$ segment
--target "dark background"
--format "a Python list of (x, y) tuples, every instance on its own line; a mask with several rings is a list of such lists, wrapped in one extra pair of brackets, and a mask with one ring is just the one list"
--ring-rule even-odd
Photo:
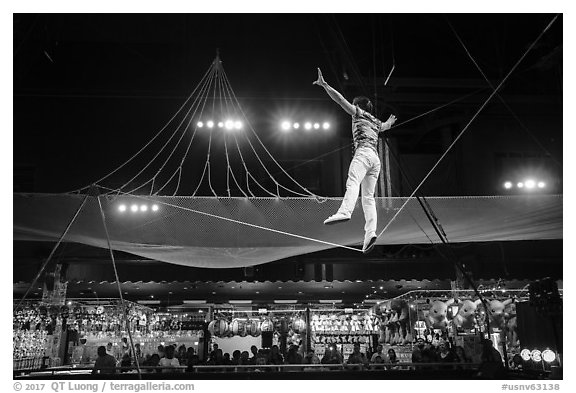
[[(322, 67), (326, 80), (351, 100), (354, 95), (363, 94), (376, 98), (378, 116), (385, 120), (392, 112), (403, 122), (476, 91), (472, 96), (396, 128), (389, 141), (399, 161), (392, 161), (393, 195), (409, 195), (411, 189), (397, 168), (401, 167), (418, 183), (492, 92), (450, 28), (451, 24), (489, 79), (496, 86), (553, 18), (551, 14), (141, 14), (107, 15), (15, 14), (14, 23), (14, 191), (61, 192), (85, 186), (117, 167), (144, 145), (177, 110), (207, 71), (219, 47), (225, 70), (245, 112), (272, 154), (288, 169), (300, 164), (309, 171), (291, 172), (321, 195), (337, 196), (343, 193), (345, 172), (350, 158), (350, 149), (341, 149), (351, 142), (348, 116), (318, 87), (313, 85), (317, 67)], [(424, 187), (424, 195), (482, 195), (502, 193), (502, 179), (529, 164), (546, 170), (551, 192), (561, 192), (562, 132), (562, 19), (561, 15), (516, 69), (500, 91), (506, 106), (494, 96)], [(334, 129), (327, 135), (303, 135), (279, 136), (278, 121), (288, 115), (313, 113), (333, 121)], [(198, 180), (200, 173), (190, 170), (182, 177), (191, 184)], [(114, 183), (123, 184), (129, 174), (119, 174)], [(200, 156), (192, 165), (201, 168), (205, 158)], [(387, 85), (383, 84), (394, 64), (394, 71)]]

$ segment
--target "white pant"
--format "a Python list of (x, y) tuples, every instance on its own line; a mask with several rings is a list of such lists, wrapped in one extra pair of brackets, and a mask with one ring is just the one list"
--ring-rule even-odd
[(366, 147), (360, 147), (356, 152), (350, 165), (346, 185), (346, 192), (343, 200), (338, 212), (348, 215), (351, 215), (355, 207), (361, 186), (362, 196), (362, 206), (365, 218), (365, 227), (366, 237), (375, 234), (377, 225), (377, 216), (374, 195), (375, 189), (381, 166), (379, 158), (373, 149)]

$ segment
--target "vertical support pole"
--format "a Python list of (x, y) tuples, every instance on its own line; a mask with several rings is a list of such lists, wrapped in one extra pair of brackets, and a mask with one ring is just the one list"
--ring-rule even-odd
[(125, 318), (126, 325), (129, 337), (132, 353), (134, 357), (137, 369), (139, 379), (142, 379), (138, 356), (137, 356), (134, 345), (129, 321), (128, 315), (122, 292), (118, 275), (114, 256), (110, 240), (108, 229), (106, 224), (106, 220), (104, 212), (102, 207), (101, 198), (97, 189), (93, 187), (95, 190), (97, 198), (102, 220), (104, 227), (106, 235), (108, 247), (110, 254), (114, 271), (117, 286)]

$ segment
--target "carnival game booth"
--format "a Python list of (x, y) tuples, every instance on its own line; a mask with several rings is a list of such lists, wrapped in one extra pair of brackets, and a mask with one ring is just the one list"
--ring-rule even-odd
[(561, 323), (557, 319), (561, 305), (561, 290), (556, 287), (557, 299), (550, 298), (542, 305), (542, 299), (534, 299), (537, 295), (527, 287), (523, 289), (505, 289), (498, 285), (488, 288), (478, 288), (483, 300), (472, 290), (428, 291), (412, 291), (395, 299), (379, 302), (370, 310), (379, 320), (380, 331), (379, 342), (384, 345), (396, 346), (411, 345), (420, 337), (434, 346), (443, 340), (450, 342), (452, 346), (462, 347), (468, 361), (480, 363), (482, 350), (481, 338), (489, 338), (504, 360), (514, 367), (518, 367), (518, 356), (523, 353), (522, 359), (526, 362), (530, 360), (540, 363), (539, 353), (545, 351), (554, 355), (549, 355), (550, 363), (560, 364), (562, 351), (561, 332)]
[(107, 347), (107, 352), (119, 361), (125, 353), (131, 354), (130, 335), (140, 360), (158, 351), (157, 346), (175, 344), (193, 348), (197, 351), (202, 343), (206, 326), (206, 313), (186, 311), (158, 312), (141, 304), (125, 301), (125, 310), (120, 299), (102, 299), (96, 300), (68, 299), (64, 305), (58, 306), (32, 301), (27, 302), (13, 314), (13, 370), (37, 370), (42, 368), (68, 365), (73, 366), (85, 366), (93, 364), (97, 356), (97, 347), (102, 346)]

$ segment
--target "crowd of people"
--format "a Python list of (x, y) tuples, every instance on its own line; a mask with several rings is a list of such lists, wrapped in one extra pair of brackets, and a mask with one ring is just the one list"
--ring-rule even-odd
[[(288, 365), (303, 365), (297, 370), (325, 370), (334, 369), (338, 366), (354, 370), (399, 369), (407, 366), (400, 363), (394, 347), (385, 351), (383, 346), (379, 345), (372, 351), (362, 352), (360, 344), (356, 343), (352, 352), (346, 358), (335, 346), (327, 345), (321, 358), (312, 350), (304, 354), (299, 346), (291, 345), (283, 356), (277, 345), (267, 348), (250, 347), (250, 352), (237, 350), (225, 354), (216, 343), (205, 360), (201, 360), (193, 347), (186, 348), (185, 345), (159, 345), (155, 353), (142, 356), (138, 343), (135, 348), (140, 366), (147, 372), (169, 372), (182, 371), (193, 372), (196, 366), (253, 366), (251, 367), (224, 367), (219, 371), (246, 369), (257, 371), (271, 371), (280, 369), (273, 367), (263, 368), (259, 366)], [(411, 363), (435, 364), (433, 367), (445, 367), (441, 365), (446, 362), (446, 367), (454, 368), (463, 363), (472, 363), (472, 359), (467, 355), (462, 347), (451, 345), (449, 341), (441, 340), (434, 343), (418, 337), (411, 355)], [(98, 358), (94, 367), (94, 373), (103, 372), (126, 372), (136, 367), (130, 348), (126, 347), (122, 360), (118, 363), (105, 346), (98, 347)], [(489, 340), (484, 339), (481, 363), (490, 364), (497, 368), (503, 365), (502, 357)]]

